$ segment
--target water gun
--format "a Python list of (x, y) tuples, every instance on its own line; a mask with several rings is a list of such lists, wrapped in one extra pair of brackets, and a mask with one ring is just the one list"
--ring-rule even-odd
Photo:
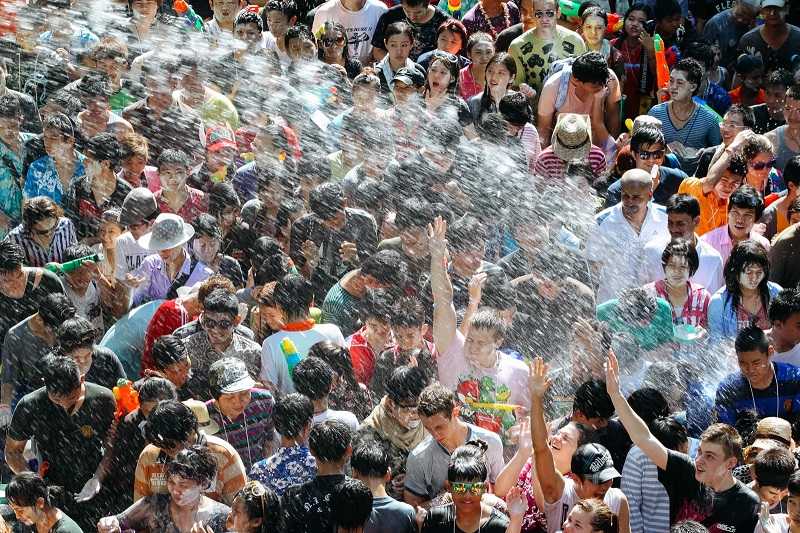
[(88, 261), (95, 262), (95, 263), (100, 261), (99, 254), (91, 254), (93, 255), (86, 256), (63, 263), (58, 263), (54, 262), (48, 263), (44, 266), (45, 269), (57, 274), (62, 274), (71, 272), (76, 270)]
[(205, 32), (204, 24), (202, 19), (185, 0), (174, 0), (173, 8), (177, 14), (184, 17), (188, 26), (199, 32)]
[(294, 368), (301, 361), (301, 356), (297, 350), (295, 343), (290, 338), (286, 337), (280, 343), (281, 350), (286, 360), (288, 366), (289, 374), (292, 375)]
[(656, 60), (656, 67), (657, 89), (666, 89), (669, 84), (669, 76), (670, 78), (669, 68), (666, 57), (666, 53), (663, 40), (659, 34), (654, 34), (654, 44)]
[(579, 17), (578, 13), (582, 2), (571, 0), (559, 0), (559, 10), (562, 16), (567, 18), (574, 17)]
[(116, 386), (112, 390), (116, 403), (115, 419), (119, 420), (131, 412), (139, 408), (139, 399), (138, 392), (133, 388), (133, 384), (130, 380), (124, 379), (119, 379)]

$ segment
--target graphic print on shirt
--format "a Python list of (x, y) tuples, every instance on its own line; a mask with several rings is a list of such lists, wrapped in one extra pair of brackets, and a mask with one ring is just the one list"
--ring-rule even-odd
[(469, 375), (461, 375), (459, 379), (456, 391), (461, 405), (460, 414), (463, 419), (479, 427), (498, 434), (503, 437), (508, 429), (515, 424), (515, 418), (512, 410), (494, 408), (483, 404), (507, 404), (512, 393), (507, 385), (496, 383), (492, 377), (486, 376), (480, 378)]

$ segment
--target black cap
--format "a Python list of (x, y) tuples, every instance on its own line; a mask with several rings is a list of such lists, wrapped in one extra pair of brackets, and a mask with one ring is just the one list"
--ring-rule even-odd
[(603, 445), (592, 443), (580, 446), (576, 451), (572, 458), (571, 467), (573, 473), (598, 485), (622, 476), (616, 469), (609, 451)]

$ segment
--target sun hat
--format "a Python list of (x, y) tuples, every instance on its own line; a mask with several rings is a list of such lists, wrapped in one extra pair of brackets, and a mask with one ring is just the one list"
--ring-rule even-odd
[(552, 143), (553, 153), (560, 159), (564, 161), (570, 161), (575, 159), (584, 160), (588, 158), (591, 148), (591, 142), (590, 127), (587, 116), (573, 113), (564, 113), (559, 116), (552, 137)]
[(220, 430), (218, 424), (211, 419), (205, 402), (197, 400), (192, 399), (181, 402), (189, 408), (190, 408), (198, 422), (198, 430), (207, 435), (212, 435), (217, 434)]
[(138, 239), (138, 244), (144, 249), (155, 252), (171, 249), (182, 245), (189, 241), (194, 235), (195, 231), (191, 224), (186, 223), (179, 215), (168, 213), (163, 213), (158, 215), (150, 231)]
[(144, 220), (150, 218), (154, 213), (158, 212), (158, 206), (152, 191), (144, 187), (138, 187), (133, 189), (126, 195), (122, 205), (119, 217), (119, 223), (123, 226), (128, 226), (139, 223)]
[(210, 366), (209, 373), (209, 384), (212, 392), (215, 398), (222, 394), (231, 394), (248, 390), (255, 386), (255, 382), (250, 375), (244, 362), (240, 359), (231, 357), (226, 357), (215, 362)]
[(751, 446), (755, 448), (766, 449), (773, 447), (777, 444), (782, 444), (788, 447), (792, 444), (792, 432), (790, 423), (782, 418), (774, 417), (767, 417), (758, 421), (755, 433), (755, 440)]

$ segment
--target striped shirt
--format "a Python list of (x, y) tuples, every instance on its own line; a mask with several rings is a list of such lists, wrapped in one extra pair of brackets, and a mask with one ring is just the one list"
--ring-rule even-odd
[(216, 400), (211, 400), (206, 403), (210, 419), (220, 428), (216, 436), (225, 440), (237, 450), (247, 471), (250, 471), (253, 464), (269, 456), (274, 435), (274, 426), (272, 418), (272, 413), (275, 402), (271, 394), (267, 390), (253, 388), (251, 392), (251, 400), (245, 409), (243, 414), (232, 421), (228, 418), (218, 409)]
[(659, 482), (657, 466), (649, 459), (639, 447), (635, 446), (629, 450), (622, 472), (621, 489), (627, 495), (630, 511), (630, 527), (631, 533), (668, 533), (670, 529), (670, 504), (668, 495), (663, 485)]
[(62, 216), (58, 221), (49, 248), (45, 248), (35, 241), (32, 236), (22, 224), (19, 225), (10, 231), (6, 239), (11, 242), (21, 246), (25, 254), (25, 266), (42, 267), (47, 263), (52, 262), (61, 263), (65, 252), (70, 246), (77, 243), (75, 228), (71, 220)]
[(707, 327), (708, 313), (708, 307), (711, 297), (709, 292), (702, 286), (691, 282), (687, 282), (687, 288), (688, 296), (686, 301), (680, 310), (676, 310), (669, 300), (665, 280), (662, 279), (643, 286), (645, 290), (654, 297), (661, 298), (671, 305), (672, 313), (672, 320), (674, 325), (683, 324), (696, 326)]
[(668, 102), (664, 102), (651, 108), (648, 114), (662, 121), (662, 129), (667, 144), (677, 141), (684, 146), (698, 149), (721, 144), (721, 137), (718, 117), (708, 109), (698, 105), (684, 126), (679, 129), (673, 125), (668, 110)]
[[(560, 180), (564, 178), (567, 162), (559, 158), (553, 151), (552, 145), (540, 152), (534, 167), (534, 174), (548, 180)], [(588, 159), (595, 176), (599, 176), (605, 171), (607, 163), (604, 152), (598, 147), (592, 144)]]

